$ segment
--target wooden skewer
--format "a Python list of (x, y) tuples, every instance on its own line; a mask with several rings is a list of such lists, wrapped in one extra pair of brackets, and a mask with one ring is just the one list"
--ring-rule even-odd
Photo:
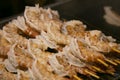
[(109, 65), (102, 60), (101, 59), (97, 59), (97, 61), (98, 61), (104, 65), (104, 66), (108, 67)]
[(113, 60), (117, 63), (120, 64), (120, 61), (116, 59), (117, 60)]
[(99, 76), (93, 73), (88, 71), (89, 70), (85, 70), (86, 73), (98, 79), (101, 78)]
[(77, 80), (83, 80), (83, 79), (77, 76), (78, 75), (73, 75), (73, 77)]
[(100, 72), (105, 72), (99, 68), (95, 66), (92, 66), (94, 69)]
[(111, 60), (107, 59), (106, 60), (106, 61), (116, 66), (118, 65), (118, 64)]
[(118, 53), (120, 53), (120, 50), (116, 49), (117, 48), (112, 48), (112, 50)]
[(107, 73), (112, 74), (110, 75), (114, 75), (114, 72), (107, 71)]

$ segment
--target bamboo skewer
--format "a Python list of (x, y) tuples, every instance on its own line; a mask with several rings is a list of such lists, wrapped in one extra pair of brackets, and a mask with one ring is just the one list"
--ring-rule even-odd
[(77, 76), (78, 75), (73, 75), (73, 77), (77, 80), (83, 80), (83, 79)]
[(120, 61), (116, 59), (117, 60), (113, 60), (117, 63), (120, 64)]
[(101, 59), (97, 59), (97, 61), (98, 61), (105, 66), (108, 67), (109, 65), (102, 60)]
[(101, 78), (99, 76), (93, 73), (88, 71), (89, 70), (85, 70), (86, 73), (98, 79)]
[(120, 50), (116, 49), (117, 48), (112, 48), (112, 50), (118, 53), (120, 53)]
[(118, 64), (111, 60), (107, 59), (106, 60), (106, 61), (116, 66), (118, 65)]
[(94, 69), (98, 71), (103, 73), (104, 71), (99, 68), (95, 66), (92, 66)]

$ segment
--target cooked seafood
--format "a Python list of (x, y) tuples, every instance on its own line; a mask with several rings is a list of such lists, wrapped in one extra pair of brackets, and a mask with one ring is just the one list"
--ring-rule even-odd
[(40, 33), (35, 30), (29, 27), (26, 23), (24, 17), (20, 17), (20, 16), (16, 19), (18, 20), (13, 20), (13, 23), (21, 30), (27, 35), (31, 37), (36, 37), (38, 35), (40, 35), (38, 34)]
[(0, 30), (0, 57), (4, 59), (7, 57), (7, 53), (9, 50), (11, 46), (9, 42), (5, 39), (4, 34), (2, 30)]
[(36, 5), (36, 7), (29, 7), (27, 6), (24, 13), (24, 16), (26, 20), (26, 23), (32, 28), (38, 31), (39, 32), (43, 31), (47, 32), (50, 37), (50, 39), (58, 43), (59, 44), (68, 44), (69, 42), (69, 38), (61, 33), (60, 30), (61, 27), (63, 22), (59, 19), (59, 15), (58, 15), (57, 11), (54, 11), (50, 9), (43, 9), (38, 7), (40, 6)]
[(20, 34), (20, 32), (16, 25), (12, 22), (9, 22), (8, 24), (3, 27), (3, 31), (4, 37), (10, 44), (14, 44), (17, 43), (22, 47), (26, 48), (27, 46), (26, 47), (27, 43), (28, 40)]
[(69, 22), (65, 22), (65, 26), (62, 27), (63, 31), (63, 33), (74, 37), (81, 41), (91, 48), (92, 48), (97, 51), (100, 52), (102, 52), (109, 53), (111, 50), (112, 52), (114, 47), (118, 49), (119, 49), (120, 45), (114, 42), (116, 41), (116, 40), (110, 36), (106, 36), (105, 34), (98, 30), (88, 30), (90, 31), (86, 30), (88, 31), (84, 30), (86, 29), (86, 27), (83, 23), (82, 25), (82, 22), (75, 20), (73, 20)]
[(37, 5), (34, 7), (27, 6), (26, 8), (23, 16), (19, 16), (15, 19), (5, 25), (1, 31), (0, 29), (0, 80), (2, 79), (7, 80), (9, 79), (14, 80), (64, 80), (82, 80), (84, 79), (77, 75), (83, 75), (89, 77), (91, 76), (97, 79), (101, 78), (96, 74), (101, 73), (105, 73), (109, 74), (114, 75), (115, 70), (115, 66), (119, 66), (120, 62), (119, 58), (115, 56), (108, 56), (110, 52), (117, 52), (115, 53), (111, 53), (114, 54), (119, 55), (120, 51), (120, 44), (116, 43), (116, 40), (110, 36), (107, 36), (100, 31), (98, 30), (86, 30), (87, 27), (82, 22), (78, 20), (64, 21), (60, 20), (58, 12), (50, 9), (45, 9), (41, 8)]

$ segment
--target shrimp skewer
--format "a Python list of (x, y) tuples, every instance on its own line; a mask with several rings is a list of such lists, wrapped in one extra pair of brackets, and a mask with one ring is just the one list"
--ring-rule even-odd
[[(21, 80), (74, 80), (72, 79), (80, 80), (84, 80), (77, 74), (83, 75), (87, 77), (91, 76), (97, 79), (100, 79), (100, 76), (97, 75), (97, 73), (107, 73), (113, 75), (114, 75), (115, 70), (114, 66), (118, 66), (119, 63), (120, 65), (120, 60), (115, 58), (117, 57), (108, 56), (107, 53), (114, 51), (118, 53), (120, 52), (119, 50), (120, 46), (115, 41), (112, 37), (106, 36), (100, 31), (96, 30), (87, 31), (85, 25), (81, 22), (77, 20), (73, 20), (64, 22), (60, 20), (57, 11), (54, 11), (50, 9), (43, 9), (36, 5), (36, 7), (26, 7), (25, 11), (23, 16), (20, 16), (7, 24), (3, 27), (3, 30), (0, 30), (0, 68), (2, 63), (4, 65), (3, 69), (5, 69), (6, 74), (10, 74), (12, 76), (16, 79)], [(2, 70), (1, 67), (0, 70)]]
[(85, 44), (80, 41), (78, 41), (78, 40), (73, 38), (72, 40), (71, 38), (71, 41), (70, 46), (69, 44), (72, 54), (81, 59), (87, 62), (96, 62), (98, 58), (99, 59), (104, 60), (105, 58), (105, 56), (104, 55), (97, 52), (92, 49), (90, 49), (90, 48), (85, 45), (87, 44)]
[(8, 23), (8, 24), (3, 27), (4, 36), (7, 41), (11, 44), (13, 44), (17, 43), (22, 47), (27, 48), (27, 41), (28, 41), (25, 37), (21, 36), (18, 32), (19, 32), (19, 29), (11, 22)]
[(70, 38), (68, 36), (64, 35), (60, 32), (60, 28), (58, 28), (62, 25), (57, 25), (53, 22), (51, 22), (47, 24), (47, 30), (48, 34), (50, 37), (50, 39), (54, 41), (58, 44), (65, 45), (70, 43)]
[[(64, 34), (66, 34), (74, 37), (80, 42), (77, 44), (81, 43), (86, 45), (83, 45), (84, 46), (88, 46), (89, 49), (88, 50), (90, 51), (87, 51), (88, 53), (91, 52), (92, 49), (93, 49), (96, 55), (97, 54), (101, 52), (103, 52), (99, 55), (105, 56), (104, 57), (106, 56), (102, 55), (104, 52), (108, 52), (107, 53), (111, 51), (114, 51), (119, 53), (119, 51), (116, 47), (115, 49), (114, 46), (119, 47), (119, 45), (113, 42), (115, 42), (115, 39), (111, 38), (113, 37), (106, 36), (101, 32), (97, 30), (87, 31), (85, 31), (85, 29), (86, 27), (81, 23), (77, 21), (73, 20), (73, 21), (66, 22), (62, 28), (64, 29), (62, 30)], [(106, 66), (108, 66), (103, 60), (99, 59), (95, 60), (101, 63)], [(105, 59), (106, 62), (107, 60), (107, 62), (112, 64), (116, 66), (117, 64), (111, 60)], [(80, 44), (81, 50), (82, 52), (83, 50), (86, 54), (85, 50), (88, 48), (84, 48), (83, 49), (82, 45), (81, 46)], [(78, 27), (79, 30), (77, 30), (76, 31), (76, 27)], [(81, 56), (83, 55), (78, 55)], [(71, 49), (73, 49), (72, 47)], [(93, 48), (91, 49), (89, 48)]]
[[(90, 31), (86, 32), (85, 40), (91, 48), (95, 49), (96, 51), (109, 53), (109, 52), (113, 51), (113, 48), (118, 46), (118, 45), (119, 44), (115, 43), (115, 39), (113, 39), (113, 38), (109, 36), (105, 36), (101, 31), (95, 30)], [(118, 48), (116, 48), (116, 49), (117, 49)]]
[[(93, 72), (93, 70), (89, 68), (91, 67), (85, 64), (85, 63), (80, 61), (80, 60), (76, 58), (72, 55), (71, 54), (71, 53), (64, 51), (66, 52), (60, 53), (59, 52), (56, 56), (52, 56), (49, 61), (49, 62), (56, 74), (60, 75), (63, 73), (66, 73), (61, 70), (65, 69), (64, 70), (69, 73), (65, 74), (63, 74), (63, 76), (67, 75), (71, 77), (77, 74), (78, 73), (85, 75), (90, 75), (96, 78), (100, 78)], [(57, 67), (58, 64), (63, 66), (60, 67), (63, 69), (58, 68)], [(52, 66), (52, 65), (56, 65), (57, 66)], [(61, 74), (59, 74), (60, 72)], [(53, 61), (55, 62), (52, 62)], [(58, 69), (60, 70), (57, 70)], [(89, 72), (86, 72), (87, 71)]]
[(34, 6), (36, 7), (29, 7), (27, 6), (25, 10), (24, 15), (26, 21), (29, 26), (35, 29), (40, 32), (43, 30), (46, 31), (47, 27), (46, 28), (45, 23), (52, 21), (55, 21), (53, 22), (57, 21), (58, 22), (59, 21), (60, 22), (58, 13), (56, 12), (58, 11), (54, 11), (50, 9), (45, 9), (39, 8), (39, 5)]
[[(113, 65), (117, 66), (117, 63), (113, 62), (113, 61), (108, 59), (102, 54), (93, 50), (94, 49), (90, 49), (90, 48), (85, 46), (84, 44), (79, 41), (76, 40), (78, 39), (72, 39), (70, 46), (70, 49), (73, 55), (81, 60), (82, 60), (87, 64), (91, 63), (89, 64), (94, 63), (92, 65), (93, 67), (95, 63), (95, 65), (100, 65), (101, 64), (105, 67), (107, 67), (107, 69), (103, 71), (101, 70), (100, 70), (99, 66), (96, 70), (104, 73), (110, 73), (106, 71), (111, 69), (111, 72), (114, 72), (114, 70), (112, 66)], [(110, 64), (111, 65), (108, 64), (109, 62)], [(98, 69), (99, 68), (99, 71)]]
[(44, 10), (46, 9), (39, 8), (38, 4), (36, 7), (26, 7), (25, 13), (24, 14), (26, 22), (30, 27), (36, 30), (41, 33), (42, 31), (47, 32), (47, 36), (48, 34), (50, 38), (50, 40), (54, 41), (58, 44), (62, 44), (62, 45), (70, 43), (69, 42), (69, 38), (61, 33), (60, 29), (62, 25), (63, 22), (60, 20), (59, 21), (59, 16), (57, 12), (50, 9)]
[(65, 22), (63, 27), (62, 28), (62, 32), (65, 34), (69, 35), (78, 39), (79, 41), (79, 39), (86, 43), (87, 45), (88, 43), (88, 46), (99, 52), (103, 52), (108, 53), (111, 51), (114, 51), (120, 53), (119, 46), (119, 44), (115, 43), (116, 40), (110, 36), (105, 36), (101, 31), (97, 30), (86, 31), (85, 28), (86, 30), (86, 26), (79, 21), (78, 21), (72, 20), (74, 21)]
[(21, 30), (27, 35), (34, 38), (38, 35), (39, 35), (39, 32), (38, 32), (27, 25), (25, 20), (24, 17), (20, 17), (20, 16), (16, 19), (18, 20), (13, 20), (12, 23), (13, 23)]

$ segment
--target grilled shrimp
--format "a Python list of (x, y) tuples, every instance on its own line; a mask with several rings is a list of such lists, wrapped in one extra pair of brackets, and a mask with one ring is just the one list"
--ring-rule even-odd
[(30, 66), (31, 68), (31, 66), (33, 62), (34, 61), (32, 57), (28, 55), (30, 54), (27, 53), (27, 51), (15, 44), (10, 48), (10, 49), (8, 53), (7, 52), (8, 60), (7, 58), (4, 62), (4, 64), (6, 68), (9, 72), (17, 72), (17, 67), (18, 69), (27, 70)]
[(10, 47), (10, 43), (5, 39), (4, 34), (2, 30), (0, 30), (0, 56), (5, 57), (7, 56), (7, 52), (8, 52)]
[[(53, 55), (52, 53), (48, 53), (42, 52), (44, 53), (39, 54), (38, 58), (39, 56), (39, 58), (36, 63), (37, 63), (36, 66), (37, 69), (39, 73), (40, 76), (41, 74), (42, 79), (49, 80), (67, 80), (67, 79), (60, 76), (56, 74), (54, 74), (52, 69), (48, 62), (48, 58)], [(46, 54), (46, 55), (45, 56), (45, 54)], [(47, 65), (47, 66), (46, 67), (46, 65)]]
[(71, 39), (67, 36), (62, 34), (60, 30), (60, 25), (57, 25), (53, 22), (51, 22), (47, 24), (47, 32), (50, 37), (50, 39), (54, 41), (58, 44), (60, 44), (64, 45), (69, 44), (70, 40)]
[(26, 21), (30, 27), (34, 28), (35, 29), (40, 32), (43, 30), (47, 30), (45, 29), (47, 28), (44, 23), (51, 21), (55, 21), (53, 22), (57, 21), (55, 20), (60, 21), (59, 18), (59, 16), (57, 12), (58, 11), (54, 11), (50, 9), (44, 10), (46, 9), (39, 8), (39, 7), (37, 4), (36, 7), (29, 7), (27, 6), (25, 10), (24, 14)]
[[(12, 56), (12, 54), (14, 54), (16, 60), (15, 60), (17, 63), (19, 67), (21, 67), (26, 68), (31, 67), (32, 63), (33, 63), (33, 59), (29, 54), (27, 50), (22, 48), (18, 45), (19, 46), (16, 45), (13, 49), (13, 51), (10, 51), (8, 54), (8, 58)], [(12, 53), (12, 52), (13, 52), (14, 53)], [(26, 62), (27, 62), (27, 63), (26, 64)]]
[(86, 24), (85, 26), (81, 21), (76, 20), (73, 20), (65, 22), (64, 23), (61, 29), (61, 32), (66, 35), (69, 35), (76, 38), (80, 38), (84, 37), (84, 33), (86, 28)]
[[(57, 43), (56, 45), (55, 42), (49, 41), (44, 37), (41, 35), (40, 35), (35, 38), (37, 39), (29, 39), (29, 43), (31, 47), (32, 48), (30, 49), (35, 51), (37, 49), (43, 50), (44, 51), (48, 49), (49, 48), (53, 49), (57, 49), (58, 45), (57, 47)], [(46, 35), (46, 37), (47, 37), (47, 36)]]
[(104, 60), (104, 58), (105, 58), (103, 54), (99, 54), (101, 53), (95, 51), (95, 50), (88, 48), (90, 47), (86, 47), (86, 45), (85, 45), (79, 41), (78, 40), (79, 49), (82, 55), (83, 59), (84, 60), (89, 62), (93, 62), (97, 60), (97, 59), (101, 59)]
[(15, 26), (16, 24), (16, 28), (17, 26), (20, 30), (24, 31), (22, 32), (29, 36), (35, 38), (38, 34), (39, 36), (39, 32), (34, 29), (33, 29), (27, 25), (25, 20), (24, 17), (19, 17), (21, 16), (17, 17), (17, 19), (12, 21), (12, 24), (13, 22)]
[(109, 53), (111, 50), (112, 52), (112, 47), (117, 47), (118, 46), (117, 43), (114, 42), (117, 41), (110, 36), (105, 36), (101, 31), (95, 30), (91, 30), (93, 31), (89, 31), (85, 33), (85, 40), (88, 45), (95, 50), (100, 52), (104, 52)]
[(27, 42), (28, 40), (24, 37), (21, 35), (20, 31), (16, 26), (14, 23), (10, 22), (8, 24), (3, 27), (4, 36), (7, 41), (11, 44), (13, 44), (17, 43), (22, 47), (27, 48)]

